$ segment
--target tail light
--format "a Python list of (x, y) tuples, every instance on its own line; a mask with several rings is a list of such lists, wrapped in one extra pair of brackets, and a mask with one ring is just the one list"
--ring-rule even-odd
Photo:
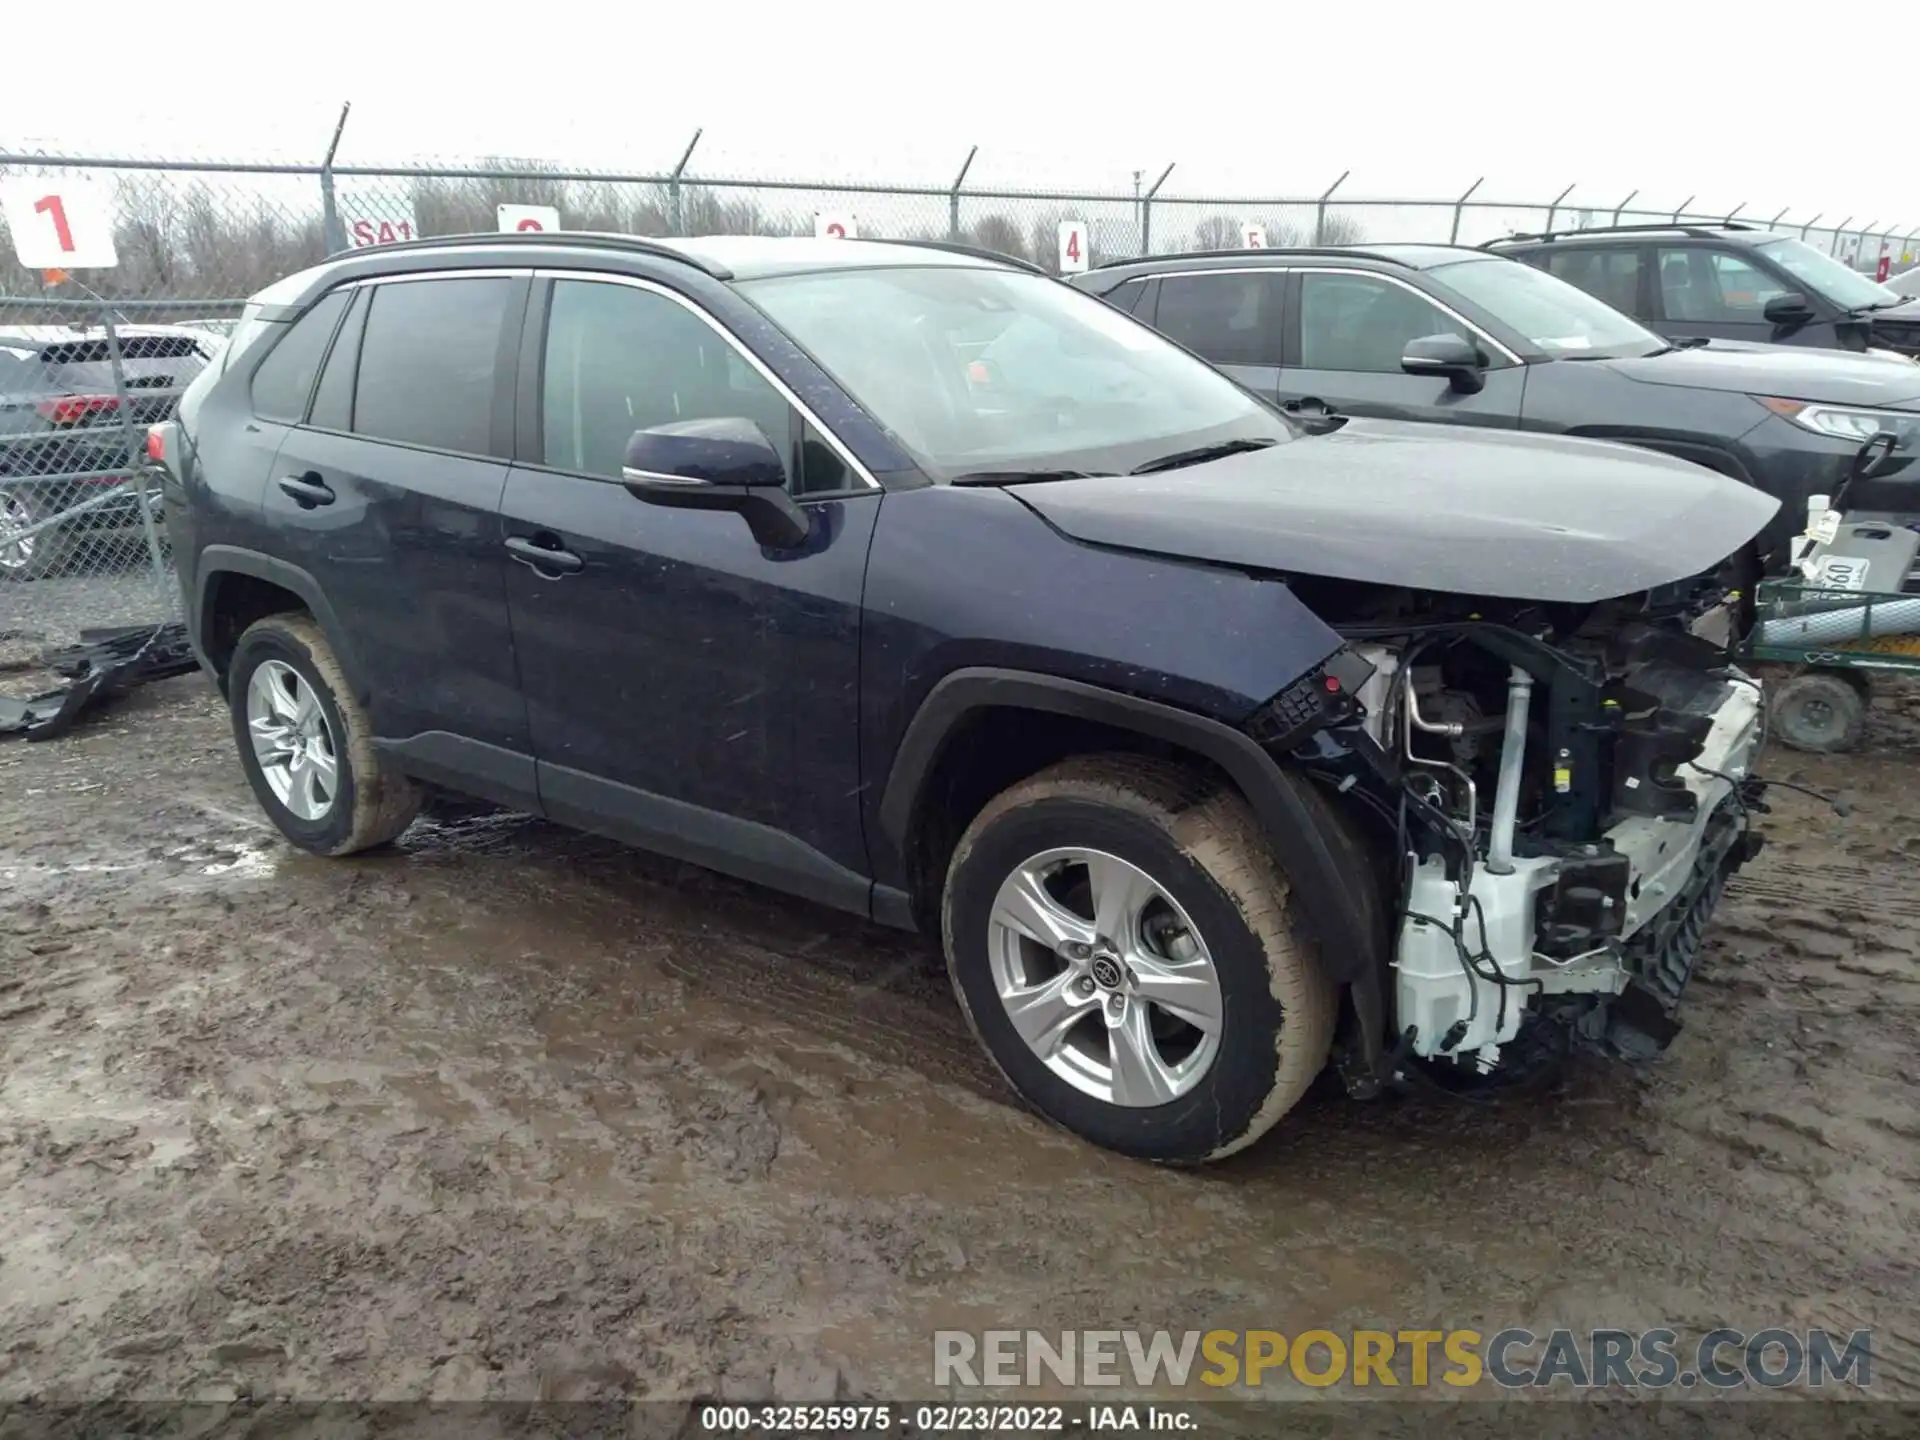
[(41, 416), (56, 426), (84, 424), (91, 418), (104, 412), (117, 411), (120, 404), (119, 397), (114, 395), (73, 395), (40, 401), (36, 408)]
[(166, 437), (164, 424), (156, 424), (148, 428), (146, 443), (146, 454), (148, 459), (157, 464), (164, 464), (166, 460)]

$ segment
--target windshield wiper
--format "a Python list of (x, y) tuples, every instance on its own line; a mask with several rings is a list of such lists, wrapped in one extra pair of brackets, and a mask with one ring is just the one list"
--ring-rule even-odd
[(965, 473), (951, 478), (949, 483), (956, 486), (992, 487), (1080, 479), (1111, 477), (1109, 472), (1088, 472), (1064, 469), (1037, 469), (1031, 470), (987, 471)]
[(1176, 452), (1147, 462), (1129, 471), (1129, 475), (1145, 475), (1205, 462), (1239, 453), (1268, 448), (1278, 443), (1274, 438), (1241, 438)]

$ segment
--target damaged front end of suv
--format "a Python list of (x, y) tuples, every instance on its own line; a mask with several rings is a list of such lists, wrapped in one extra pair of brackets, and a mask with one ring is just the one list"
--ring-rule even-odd
[[(1327, 661), (1268, 701), (1242, 727), (1279, 762), (1314, 779), (1340, 822), (1364, 834), (1377, 868), (1377, 954), (1340, 964), (1350, 995), (1335, 1059), (1351, 1094), (1374, 1095), (1421, 1075), (1471, 1089), (1517, 1078), (1573, 1045), (1632, 1060), (1657, 1056), (1678, 1031), (1677, 1011), (1728, 879), (1762, 844), (1752, 824), (1765, 788), (1751, 773), (1764, 730), (1761, 686), (1733, 662), (1727, 645), (1753, 538), (1773, 516), (1777, 501), (1684, 462), (1589, 442), (1533, 443), (1357, 421), (1322, 442), (1315, 469), (1339, 458), (1339, 483), (1295, 486), (1271, 454), (1190, 477), (1182, 502), (1186, 554), (1273, 573), (1344, 642)], [(1089, 493), (1085, 515), (1048, 505), (1049, 518), (1086, 540), (1127, 543)]]
[(1288, 744), (1292, 760), (1371, 813), (1391, 874), (1390, 976), (1383, 982), (1393, 1044), (1356, 1036), (1343, 1068), (1357, 1090), (1405, 1076), (1406, 1057), (1458, 1066), (1464, 1079), (1519, 1073), (1572, 1042), (1634, 1060), (1659, 1054), (1679, 1029), (1675, 1014), (1701, 954), (1704, 931), (1731, 874), (1761, 847), (1750, 818), (1762, 807), (1762, 785), (1750, 772), (1762, 735), (1761, 688), (1693, 629), (1727, 598), (1711, 580), (1591, 605), (1522, 605), (1489, 597), (1373, 596), (1337, 624), (1350, 645), (1316, 680), (1323, 700), (1314, 730)]

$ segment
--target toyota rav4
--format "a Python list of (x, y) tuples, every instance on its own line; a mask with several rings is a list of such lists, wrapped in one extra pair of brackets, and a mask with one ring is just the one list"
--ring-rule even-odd
[(1038, 272), (952, 247), (869, 242), (535, 235), (466, 237), (354, 252), (280, 282), (249, 304), (223, 367), (196, 381), (160, 447), (193, 643), (229, 702), (240, 761), (262, 807), (296, 846), (339, 857), (395, 839), (436, 783), (939, 937), (962, 1009), (1012, 1087), (1052, 1120), (1123, 1153), (1186, 1162), (1235, 1152), (1271, 1127), (1329, 1064), (1362, 1097), (1426, 1076), (1490, 1084), (1569, 1042), (1638, 1058), (1663, 1047), (1727, 876), (1753, 851), (1758, 688), (1697, 634), (1722, 597), (1709, 575), (1769, 521), (1778, 502), (1693, 463), (1599, 442), (1355, 420), (1314, 435), (1142, 323)]

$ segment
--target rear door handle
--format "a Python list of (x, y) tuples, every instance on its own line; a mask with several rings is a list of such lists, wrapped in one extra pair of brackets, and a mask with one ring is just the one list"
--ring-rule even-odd
[(304, 509), (308, 509), (333, 503), (336, 497), (331, 488), (316, 474), (310, 472), (306, 475), (282, 477), (278, 483), (279, 489)]
[(581, 557), (561, 547), (557, 537), (543, 536), (538, 539), (512, 535), (505, 540), (505, 547), (513, 557), (537, 571), (558, 574), (570, 574), (583, 570), (585, 562)]

